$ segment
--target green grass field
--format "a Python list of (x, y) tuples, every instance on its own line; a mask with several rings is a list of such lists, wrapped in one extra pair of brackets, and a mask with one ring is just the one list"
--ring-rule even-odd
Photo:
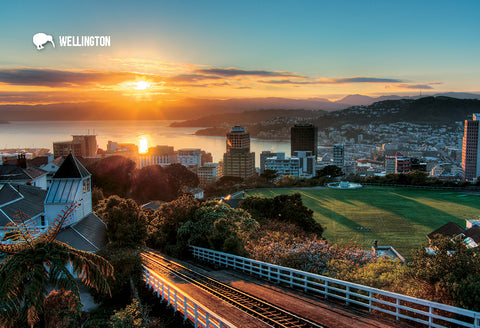
[[(411, 254), (411, 249), (418, 248), (426, 239), (426, 235), (446, 223), (452, 221), (465, 228), (465, 219), (480, 216), (480, 196), (442, 190), (428, 190), (404, 188), (374, 187), (369, 187), (353, 190), (315, 189), (311, 190), (301, 189), (261, 189), (247, 192), (247, 196), (272, 197), (281, 194), (297, 192), (301, 194), (305, 205), (314, 211), (314, 218), (325, 228), (324, 237), (333, 242), (357, 239), (368, 249), (376, 239), (379, 245), (390, 245), (396, 248), (407, 260)], [(371, 231), (361, 231), (356, 228), (361, 227), (371, 227)]]

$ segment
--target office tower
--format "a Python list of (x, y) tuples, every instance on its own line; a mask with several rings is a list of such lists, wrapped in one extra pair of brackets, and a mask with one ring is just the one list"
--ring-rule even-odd
[(248, 132), (246, 132), (244, 127), (234, 126), (231, 131), (226, 134), (226, 152), (223, 158), (223, 175), (236, 177), (247, 178), (253, 176), (255, 173), (255, 153), (250, 152), (250, 137)]
[(297, 124), (291, 128), (291, 152), (292, 157), (295, 151), (308, 151), (312, 152), (313, 156), (317, 157), (318, 153), (318, 131), (317, 127), (312, 124)]
[(344, 169), (344, 145), (341, 143), (334, 145), (333, 152), (333, 157), (334, 161), (333, 164), (338, 167), (342, 170), (343, 173)]
[(475, 181), (480, 175), (480, 168), (479, 161), (480, 163), (479, 138), (479, 123), (480, 113), (475, 113), (472, 120), (465, 120), (464, 135), (463, 139), (462, 156), (462, 167), (464, 171), (464, 176), (467, 181)]

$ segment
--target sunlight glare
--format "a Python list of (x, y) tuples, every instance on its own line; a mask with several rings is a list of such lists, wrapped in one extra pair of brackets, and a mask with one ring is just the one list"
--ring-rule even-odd
[(134, 89), (139, 90), (145, 90), (149, 88), (150, 87), (150, 83), (145, 81), (138, 81), (134, 83)]
[(139, 153), (147, 153), (148, 151), (148, 141), (146, 137), (142, 136), (139, 141)]

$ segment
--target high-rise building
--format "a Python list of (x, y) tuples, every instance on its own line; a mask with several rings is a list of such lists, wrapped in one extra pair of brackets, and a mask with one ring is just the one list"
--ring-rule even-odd
[(249, 134), (244, 127), (234, 126), (231, 131), (226, 134), (226, 152), (223, 158), (223, 176), (231, 176), (245, 178), (252, 177), (255, 173), (255, 153), (250, 152), (250, 138)]
[(262, 151), (260, 155), (260, 172), (262, 175), (265, 171), (266, 160), (267, 158), (277, 156), (277, 154), (270, 151)]
[(55, 158), (62, 156), (66, 156), (71, 153), (76, 156), (87, 158), (92, 157), (96, 157), (98, 147), (96, 139), (96, 135), (73, 135), (72, 141), (68, 141), (56, 142), (53, 143), (53, 150)]
[(312, 152), (313, 156), (317, 157), (318, 153), (318, 131), (317, 127), (312, 124), (295, 124), (291, 129), (291, 154), (294, 154), (295, 151), (308, 151)]
[(232, 150), (237, 149), (250, 151), (250, 137), (249, 132), (245, 131), (245, 128), (240, 126), (233, 126), (231, 131), (227, 133), (226, 138), (226, 152), (228, 153)]
[(463, 139), (462, 156), (462, 167), (464, 171), (464, 176), (467, 181), (475, 181), (480, 175), (480, 154), (479, 131), (480, 127), (479, 123), (480, 113), (475, 113), (472, 120), (465, 120), (464, 135)]
[(338, 167), (342, 170), (343, 173), (344, 169), (344, 147), (343, 143), (339, 143), (335, 145), (334, 144), (333, 153), (333, 160), (334, 160), (333, 164)]

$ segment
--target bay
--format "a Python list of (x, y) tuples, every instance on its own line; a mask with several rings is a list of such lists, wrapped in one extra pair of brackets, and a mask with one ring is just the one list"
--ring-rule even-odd
[[(214, 162), (222, 160), (225, 149), (225, 137), (199, 136), (194, 135), (195, 131), (203, 127), (173, 128), (168, 126), (174, 121), (149, 120), (138, 121), (110, 120), (112, 121), (13, 121), (8, 124), (0, 124), (0, 148), (46, 148), (52, 150), (53, 141), (66, 141), (72, 139), (71, 135), (96, 134), (99, 148), (105, 149), (109, 140), (121, 143), (133, 143), (139, 145), (140, 139), (147, 139), (149, 148), (156, 145), (166, 145), (173, 146), (175, 150), (183, 148), (199, 148), (213, 154)], [(290, 153), (290, 141), (251, 139), (251, 151), (256, 152), (256, 166), (259, 166), (259, 156), (262, 151), (267, 150), (274, 152), (285, 152), (288, 157)]]

